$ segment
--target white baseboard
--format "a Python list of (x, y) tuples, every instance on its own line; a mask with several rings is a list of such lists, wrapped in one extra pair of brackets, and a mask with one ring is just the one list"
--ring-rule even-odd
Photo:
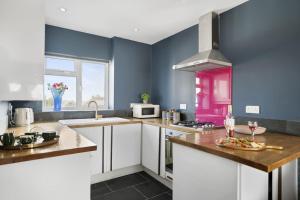
[(163, 184), (167, 187), (171, 189), (172, 189), (172, 182), (168, 180), (161, 177), (150, 170), (140, 165), (136, 165), (134, 166), (133, 166), (117, 170), (116, 170), (102, 174), (94, 175), (91, 178), (91, 184), (97, 183), (116, 178), (127, 175), (132, 174), (139, 172), (144, 171), (149, 175), (158, 181)]
[(97, 183), (116, 178), (127, 175), (135, 173), (142, 171), (143, 171), (143, 167), (140, 165), (134, 165), (136, 166), (132, 166), (117, 170), (116, 170), (102, 174), (93, 175), (91, 178), (91, 184)]

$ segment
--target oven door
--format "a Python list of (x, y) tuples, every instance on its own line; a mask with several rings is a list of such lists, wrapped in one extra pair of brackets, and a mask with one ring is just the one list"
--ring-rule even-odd
[(167, 179), (172, 181), (173, 179), (173, 146), (172, 142), (170, 142), (169, 138), (172, 137), (180, 136), (180, 135), (184, 134), (184, 133), (177, 131), (169, 129), (166, 129), (165, 142), (165, 167), (166, 177)]
[(171, 137), (166, 135), (165, 140), (165, 169), (166, 177), (167, 179), (172, 181), (173, 179), (173, 159), (172, 150), (173, 152), (172, 144), (169, 139)]

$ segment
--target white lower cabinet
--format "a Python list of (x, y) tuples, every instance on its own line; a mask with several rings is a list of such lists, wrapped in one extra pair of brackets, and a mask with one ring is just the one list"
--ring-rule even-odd
[(112, 128), (112, 141), (111, 146), (112, 151), (111, 154), (112, 154), (111, 161), (111, 169), (114, 170), (123, 168), (136, 165), (141, 164), (141, 124), (126, 124), (124, 125), (114, 125)]
[(160, 131), (160, 127), (151, 125), (143, 124), (142, 133), (142, 165), (157, 174), (159, 174), (160, 170), (160, 146), (161, 142), (160, 137), (161, 132)]
[[(178, 144), (173, 144), (173, 161), (174, 167), (173, 174), (174, 178), (173, 183), (173, 200), (180, 200), (186, 199), (190, 200), (199, 200), (199, 194), (203, 200), (264, 200), (268, 199), (269, 174), (265, 172), (216, 155), (188, 147)], [(272, 199), (293, 200), (298, 200), (297, 179), (298, 175), (297, 159), (282, 166), (281, 196), (279, 198), (278, 181), (278, 174), (279, 170), (276, 169), (272, 171)]]
[(97, 150), (91, 153), (91, 176), (102, 174), (113, 170), (120, 169), (141, 164), (141, 124), (126, 124), (124, 125), (104, 126), (94, 127), (74, 128), (75, 131), (93, 142), (97, 145)]
[[(268, 173), (259, 170), (245, 165), (240, 164), (240, 174), (239, 172), (240, 180), (240, 199), (243, 200), (264, 199), (268, 199)], [(278, 178), (279, 170), (277, 169), (273, 170), (272, 175), (273, 199), (292, 200), (296, 200), (298, 197), (298, 190), (297, 186), (298, 180), (297, 181), (298, 174), (297, 169), (298, 171), (297, 159), (286, 164), (281, 167), (282, 173), (281, 192), (281, 196), (282, 197), (278, 198)]]
[(104, 127), (87, 127), (83, 128), (75, 128), (74, 130), (78, 133), (82, 135), (93, 142), (97, 145), (97, 150), (92, 152), (91, 153), (91, 175), (94, 175), (99, 174), (104, 172), (104, 151), (103, 147), (104, 143), (103, 136), (104, 138)]

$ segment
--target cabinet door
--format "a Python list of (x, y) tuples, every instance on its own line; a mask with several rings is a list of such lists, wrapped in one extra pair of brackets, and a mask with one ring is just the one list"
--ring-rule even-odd
[(104, 151), (103, 156), (104, 154), (104, 169), (103, 171), (104, 173), (112, 171), (111, 170), (111, 147), (112, 141), (111, 143), (112, 126), (104, 126), (104, 132), (103, 137), (104, 143), (103, 141), (104, 146), (103, 151)]
[(112, 127), (112, 149), (111, 166), (112, 170), (120, 169), (126, 167), (137, 165), (141, 163), (141, 124), (127, 124), (125, 125), (116, 125)]
[(161, 128), (160, 141), (160, 166), (159, 175), (164, 178), (166, 178), (166, 164), (165, 160), (166, 158), (166, 148), (165, 143), (166, 145), (166, 140), (164, 139), (166, 139), (165, 135), (166, 131), (166, 128)]
[(160, 127), (144, 124), (142, 130), (142, 165), (157, 174), (159, 174), (160, 162), (159, 163), (160, 155)]
[(74, 130), (79, 134), (80, 134), (93, 142), (97, 145), (97, 150), (92, 152), (91, 153), (91, 175), (95, 175), (98, 174), (103, 173), (104, 168), (103, 153), (104, 153), (103, 148), (104, 147), (103, 140), (103, 131), (104, 127), (87, 127), (83, 128), (75, 128)]
[(45, 34), (44, 1), (28, 0), (24, 1), (14, 0), (5, 0), (0, 2), (0, 22), (1, 26), (0, 37), (0, 59), (1, 63), (0, 84), (0, 101), (15, 100), (43, 100), (43, 84), (44, 62), (44, 55), (45, 51), (44, 47), (45, 41)]

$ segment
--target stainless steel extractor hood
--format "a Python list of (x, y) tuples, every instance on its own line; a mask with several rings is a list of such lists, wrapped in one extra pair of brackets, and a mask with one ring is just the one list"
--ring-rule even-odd
[(201, 71), (206, 69), (210, 69), (219, 68), (227, 66), (232, 66), (232, 63), (227, 59), (223, 55), (219, 50), (219, 15), (213, 12), (211, 12), (201, 17), (200, 16), (199, 25), (199, 53), (173, 66), (173, 69), (177, 70), (197, 72), (195, 71)]

